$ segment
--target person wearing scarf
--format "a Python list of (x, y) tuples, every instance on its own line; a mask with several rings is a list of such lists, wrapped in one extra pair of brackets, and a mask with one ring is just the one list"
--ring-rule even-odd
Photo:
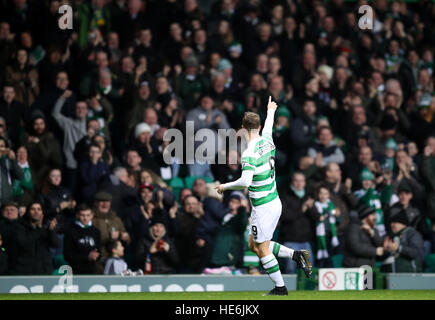
[(320, 185), (317, 189), (317, 199), (314, 203), (313, 209), (317, 212), (318, 219), (316, 225), (317, 261), (318, 267), (333, 267), (331, 257), (332, 249), (339, 246), (339, 241), (337, 235), (337, 226), (336, 228), (337, 219), (340, 215), (340, 211), (330, 199), (330, 192), (326, 185)]
[(357, 198), (363, 203), (375, 209), (376, 216), (375, 227), (378, 231), (380, 236), (383, 237), (386, 233), (384, 222), (383, 204), (389, 204), (392, 196), (392, 187), (391, 183), (387, 183), (386, 187), (384, 189), (381, 193), (376, 190), (376, 186), (374, 176), (372, 172), (366, 168), (361, 171), (360, 180), (362, 184), (362, 188), (358, 190), (354, 193)]

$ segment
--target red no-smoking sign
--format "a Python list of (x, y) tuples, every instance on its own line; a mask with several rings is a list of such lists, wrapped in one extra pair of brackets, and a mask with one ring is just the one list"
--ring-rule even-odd
[(322, 278), (322, 284), (328, 289), (333, 289), (335, 286), (337, 282), (337, 278), (334, 272), (329, 271), (324, 274)]

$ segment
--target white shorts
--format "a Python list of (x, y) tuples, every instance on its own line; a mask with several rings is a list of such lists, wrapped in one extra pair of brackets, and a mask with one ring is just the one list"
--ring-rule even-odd
[(251, 217), (251, 221), (250, 234), (252, 234), (253, 238), (256, 243), (261, 243), (272, 239), (275, 230), (282, 212), (282, 205), (279, 196), (272, 201), (268, 203), (256, 207), (252, 206)]

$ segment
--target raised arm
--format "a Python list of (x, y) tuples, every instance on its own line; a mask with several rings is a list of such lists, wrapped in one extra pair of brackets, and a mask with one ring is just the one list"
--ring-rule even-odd
[(274, 122), (274, 115), (277, 108), (277, 104), (276, 103), (272, 101), (272, 97), (270, 95), (269, 98), (267, 108), (267, 116), (264, 125), (262, 133), (263, 137), (264, 135), (268, 135), (271, 136)]

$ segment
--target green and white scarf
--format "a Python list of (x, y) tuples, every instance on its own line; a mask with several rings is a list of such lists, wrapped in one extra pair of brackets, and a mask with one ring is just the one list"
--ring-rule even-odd
[(385, 235), (386, 233), (384, 222), (382, 206), (381, 198), (381, 194), (374, 189), (375, 188), (369, 188), (366, 193), (362, 196), (361, 201), (365, 204), (375, 209), (376, 216), (375, 227), (378, 231), (381, 237)]
[(328, 219), (330, 226), (332, 238), (331, 242), (333, 247), (337, 247), (339, 245), (339, 241), (337, 235), (335, 212), (336, 208), (335, 204), (329, 200), (325, 203), (315, 201), (315, 205), (317, 210), (321, 216), (326, 216), (325, 220), (322, 221), (318, 220), (316, 227), (317, 249), (317, 260), (328, 258), (329, 256), (327, 249), (326, 236), (326, 227), (325, 223), (327, 218)]

